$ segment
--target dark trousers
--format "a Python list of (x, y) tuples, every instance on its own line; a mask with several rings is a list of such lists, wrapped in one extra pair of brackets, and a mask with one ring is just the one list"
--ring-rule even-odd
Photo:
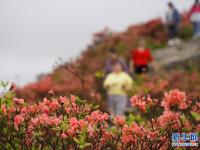
[(147, 73), (148, 71), (149, 70), (147, 65), (142, 65), (138, 66), (135, 66), (135, 73), (138, 74)]
[(178, 25), (174, 24), (172, 25), (168, 25), (168, 30), (169, 34), (168, 32), (169, 36), (169, 39), (172, 39), (177, 37), (178, 35)]

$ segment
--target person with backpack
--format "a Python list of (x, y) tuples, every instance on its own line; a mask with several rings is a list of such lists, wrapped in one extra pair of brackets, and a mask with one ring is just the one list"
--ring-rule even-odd
[(190, 19), (193, 24), (194, 32), (194, 38), (196, 38), (200, 37), (200, 0), (195, 0), (195, 2), (190, 11), (190, 12), (189, 16), (190, 14)]
[(180, 44), (180, 42), (181, 42), (179, 38), (178, 39), (179, 26), (181, 19), (181, 17), (178, 11), (173, 4), (174, 3), (169, 2), (168, 5), (169, 10), (168, 10), (166, 18), (168, 30), (169, 39), (168, 44), (171, 46), (178, 44)]

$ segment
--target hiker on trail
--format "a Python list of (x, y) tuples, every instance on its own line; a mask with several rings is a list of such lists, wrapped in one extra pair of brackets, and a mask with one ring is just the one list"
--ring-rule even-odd
[(192, 21), (194, 30), (194, 38), (196, 38), (200, 37), (200, 0), (195, 0), (195, 2), (190, 11), (190, 20)]
[(168, 5), (169, 10), (168, 10), (166, 18), (168, 30), (169, 39), (168, 44), (171, 46), (178, 44), (180, 44), (180, 42), (181, 42), (179, 38), (178, 39), (179, 26), (181, 19), (181, 17), (178, 11), (173, 4), (174, 3), (169, 2)]
[(122, 66), (121, 63), (117, 62), (114, 64), (113, 65), (113, 70), (106, 78), (103, 84), (106, 89), (107, 89), (108, 99), (108, 104), (111, 117), (115, 117), (117, 115), (124, 116), (125, 112), (127, 107), (128, 101), (127, 91), (131, 89), (133, 82), (133, 81), (130, 75), (122, 70)]
[(113, 66), (114, 64), (118, 62), (119, 63), (121, 64), (123, 71), (128, 72), (128, 66), (123, 58), (119, 57), (117, 54), (116, 50), (112, 48), (112, 49), (109, 50), (109, 54), (110, 52), (108, 60), (106, 62), (104, 69), (104, 71), (106, 75), (112, 72)]
[(130, 73), (134, 73), (138, 74), (147, 73), (149, 69), (149, 63), (153, 62), (153, 57), (151, 53), (151, 50), (148, 48), (146, 48), (146, 41), (144, 39), (140, 39), (139, 43), (137, 48), (131, 51), (131, 56), (129, 69), (130, 71)]

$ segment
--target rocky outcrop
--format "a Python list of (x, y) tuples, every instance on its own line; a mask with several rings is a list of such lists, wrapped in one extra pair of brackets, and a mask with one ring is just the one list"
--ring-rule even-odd
[(171, 47), (167, 47), (162, 49), (159, 49), (154, 52), (154, 55), (155, 59), (161, 67), (169, 69), (175, 69), (178, 67), (192, 67), (194, 66), (200, 69), (200, 39), (197, 40), (183, 41), (181, 41), (183, 42), (179, 45)]

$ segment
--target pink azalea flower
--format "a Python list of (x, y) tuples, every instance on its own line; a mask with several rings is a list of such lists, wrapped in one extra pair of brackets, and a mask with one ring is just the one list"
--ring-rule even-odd
[(187, 108), (187, 104), (185, 103), (186, 99), (186, 95), (185, 92), (181, 92), (180, 90), (176, 89), (169, 92), (170, 93), (165, 93), (165, 95), (164, 99), (161, 104), (161, 106), (163, 106), (165, 110), (165, 111), (169, 111), (171, 106), (173, 106), (177, 105), (179, 108), (180, 109), (185, 109)]
[(14, 126), (17, 131), (20, 129), (18, 128), (21, 123), (22, 125), (23, 120), (24, 122), (24, 117), (23, 119), (22, 115), (16, 115), (14, 118)]
[(109, 119), (109, 115), (106, 113), (102, 114), (99, 114), (99, 121), (104, 121)]
[(10, 114), (15, 112), (17, 110), (13, 107), (11, 107), (7, 109), (7, 112)]
[(47, 123), (48, 125), (49, 121), (49, 116), (47, 114), (43, 114), (40, 116), (39, 116), (38, 120), (39, 118), (39, 123), (43, 124)]
[(50, 118), (49, 121), (49, 125), (53, 125), (57, 126), (61, 123), (61, 119), (59, 118), (53, 117), (55, 118)]
[(137, 123), (133, 123), (131, 126), (132, 131), (137, 134), (142, 135), (143, 134), (142, 130), (143, 132), (142, 127), (140, 127)]
[(184, 102), (182, 103), (181, 103), (179, 108), (183, 110), (188, 108), (187, 104)]
[(24, 100), (23, 99), (13, 98), (13, 102), (17, 104), (23, 104), (24, 102)]
[(100, 145), (103, 145), (107, 142), (105, 141), (111, 140), (114, 135), (113, 135), (112, 131), (108, 131), (104, 130), (103, 132), (102, 130), (102, 137), (100, 143)]
[(50, 105), (49, 106), (51, 110), (55, 111), (55, 109), (56, 111), (59, 105), (58, 101), (55, 99), (50, 103)]
[(132, 129), (126, 124), (125, 124), (122, 129), (123, 134), (124, 133), (128, 132), (132, 132)]
[(29, 113), (35, 113), (36, 111), (36, 109), (35, 104), (33, 107), (32, 105), (28, 107), (29, 111)]
[(37, 118), (33, 119), (32, 117), (31, 122), (33, 126), (37, 126), (39, 123), (39, 119)]
[(71, 99), (72, 103), (75, 103), (76, 101), (76, 96), (72, 95), (71, 94)]
[[(146, 110), (146, 104), (145, 100), (146, 102), (145, 98), (140, 99), (136, 96), (133, 96), (130, 101), (131, 102), (131, 106), (133, 107), (137, 107), (143, 112), (147, 111)], [(153, 101), (149, 98), (151, 97), (148, 97), (148, 101), (151, 102)]]
[(60, 96), (59, 98), (60, 102), (66, 105), (70, 104), (69, 103), (69, 100), (65, 97)]
[(89, 125), (87, 131), (88, 132), (90, 137), (93, 137), (94, 135), (94, 131), (95, 133), (94, 128), (92, 125)]
[(50, 90), (48, 93), (52, 95), (55, 95), (53, 90)]
[(73, 117), (74, 118), (70, 118), (69, 123), (70, 123), (70, 127), (73, 128), (78, 128), (78, 123), (79, 123), (77, 119)]
[(27, 107), (23, 107), (21, 110), (22, 115), (23, 114), (26, 114), (28, 112), (28, 108)]
[(82, 130), (85, 126), (86, 124), (86, 122), (84, 120), (79, 120), (79, 125)]
[(72, 102), (72, 105), (73, 109), (71, 109), (75, 112), (77, 112), (77, 107), (76, 103)]
[(75, 128), (69, 128), (67, 131), (68, 135), (72, 137), (74, 136), (76, 132)]
[(131, 135), (123, 135), (122, 138), (122, 142), (126, 145), (128, 143), (133, 141), (133, 136)]
[(66, 107), (65, 110), (68, 114), (70, 113), (71, 109), (68, 107)]
[(26, 133), (26, 137), (27, 136), (30, 138), (34, 137), (33, 136), (33, 132), (34, 128), (32, 124), (30, 124), (27, 129)]
[(159, 101), (158, 99), (154, 99), (154, 103), (157, 105)]
[(151, 97), (150, 96), (149, 94), (147, 97), (147, 102), (150, 106), (153, 102), (153, 101)]
[(50, 101), (46, 98), (44, 98), (43, 103), (44, 105), (49, 106), (50, 105)]
[(60, 135), (62, 139), (66, 139), (67, 137), (68, 136), (64, 133), (63, 133)]
[(118, 125), (123, 126), (125, 123), (125, 119), (121, 116), (116, 116), (114, 119), (114, 123)]
[(133, 96), (130, 101), (131, 102), (131, 106), (134, 107), (138, 105), (139, 101), (138, 97), (137, 96)]
[(143, 102), (139, 102), (138, 105), (139, 108), (142, 112), (146, 112), (146, 102), (144, 100)]
[(180, 114), (179, 113), (175, 113), (170, 111), (165, 111), (164, 110), (163, 115), (161, 115), (158, 119), (158, 121), (161, 127), (163, 127), (170, 123), (173, 123), (178, 124), (179, 122)]
[(148, 136), (147, 137), (152, 140), (156, 139), (158, 136), (158, 132), (156, 131), (152, 132), (148, 132)]
[(200, 102), (198, 103), (197, 101), (196, 103), (197, 107), (199, 107), (200, 108)]
[(43, 113), (50, 114), (50, 111), (48, 106), (43, 106), (41, 109)]

